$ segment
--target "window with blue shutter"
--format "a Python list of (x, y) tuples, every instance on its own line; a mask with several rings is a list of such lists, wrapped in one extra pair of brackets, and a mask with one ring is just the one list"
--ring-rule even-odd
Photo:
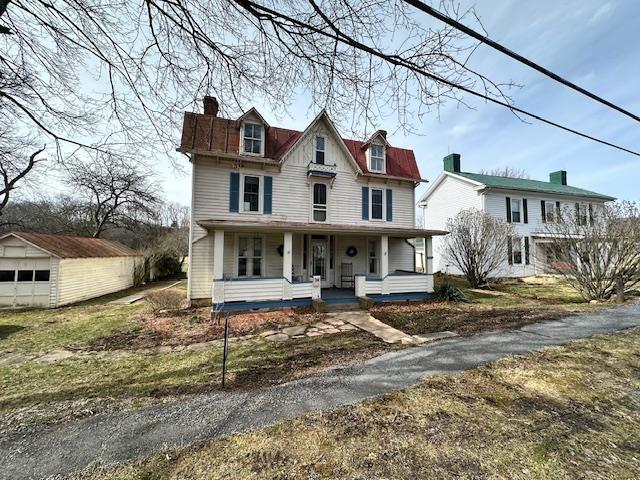
[(272, 176), (265, 176), (264, 179), (263, 209), (263, 213), (268, 215), (272, 214)]
[(386, 193), (386, 220), (390, 222), (391, 222), (393, 218), (392, 199), (392, 190), (387, 188)]
[(369, 218), (369, 188), (363, 185), (362, 190), (362, 219), (364, 220), (368, 220)]
[(229, 212), (233, 212), (237, 213), (239, 211), (239, 207), (240, 175), (238, 172), (230, 172), (230, 184), (229, 207)]

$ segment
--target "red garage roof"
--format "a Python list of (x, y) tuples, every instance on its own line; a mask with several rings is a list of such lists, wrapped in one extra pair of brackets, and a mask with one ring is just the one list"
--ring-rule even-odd
[(53, 234), (46, 234), (27, 232), (13, 232), (1, 237), (4, 238), (11, 235), (24, 240), (60, 258), (75, 258), (139, 256), (140, 254), (116, 241), (100, 238), (94, 238)]

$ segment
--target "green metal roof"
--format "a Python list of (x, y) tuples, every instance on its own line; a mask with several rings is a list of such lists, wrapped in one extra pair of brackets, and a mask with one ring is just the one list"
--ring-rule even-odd
[(516, 178), (487, 175), (465, 172), (455, 172), (455, 174), (486, 185), (489, 187), (518, 190), (522, 190), (553, 194), (560, 194), (585, 197), (598, 198), (605, 200), (616, 200), (612, 197), (587, 190), (571, 186), (535, 180)]

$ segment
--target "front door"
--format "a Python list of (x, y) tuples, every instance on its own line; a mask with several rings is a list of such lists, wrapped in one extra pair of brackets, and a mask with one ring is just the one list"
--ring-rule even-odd
[(311, 276), (321, 276), (321, 284), (322, 288), (330, 287), (328, 271), (328, 243), (326, 239), (311, 239)]

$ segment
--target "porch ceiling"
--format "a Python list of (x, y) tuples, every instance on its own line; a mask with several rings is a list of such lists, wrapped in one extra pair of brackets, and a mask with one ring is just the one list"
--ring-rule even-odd
[(262, 231), (275, 232), (296, 232), (330, 234), (364, 234), (385, 235), (404, 238), (418, 238), (445, 235), (449, 232), (439, 230), (435, 230), (381, 226), (375, 225), (352, 225), (273, 221), (259, 221), (253, 220), (201, 220), (196, 223), (207, 230), (243, 231), (252, 232)]

